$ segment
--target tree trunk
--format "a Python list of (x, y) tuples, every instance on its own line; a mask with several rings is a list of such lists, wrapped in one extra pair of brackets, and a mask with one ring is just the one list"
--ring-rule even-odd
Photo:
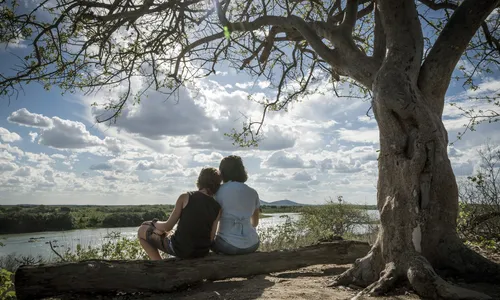
[(246, 277), (259, 274), (264, 274), (294, 269), (317, 264), (347, 264), (366, 254), (370, 247), (367, 243), (351, 241), (338, 241), (336, 242), (322, 243), (300, 249), (288, 251), (262, 252), (236, 256), (212, 255), (204, 258), (187, 260), (171, 259), (160, 261), (90, 261), (32, 266), (23, 266), (18, 269), (15, 275), (15, 286), (18, 299), (34, 299), (72, 293), (72, 294), (126, 292), (170, 292), (199, 282), (205, 279), (214, 280), (237, 277)]
[(374, 84), (373, 110), (379, 126), (380, 136), (379, 175), (377, 191), (377, 203), (381, 219), (381, 228), (377, 241), (367, 256), (355, 263), (353, 267), (337, 278), (333, 285), (343, 285), (351, 283), (368, 288), (364, 292), (376, 295), (385, 293), (402, 277), (408, 280), (417, 293), (422, 297), (434, 299), (488, 299), (486, 295), (452, 286), (438, 276), (433, 269), (450, 271), (456, 274), (474, 276), (483, 275), (476, 279), (500, 282), (500, 268), (463, 246), (456, 233), (456, 222), (458, 210), (458, 191), (455, 179), (447, 153), (448, 137), (439, 113), (435, 113), (429, 104), (433, 99), (425, 99), (417, 87), (406, 73), (394, 69), (391, 64), (385, 64), (379, 72)]

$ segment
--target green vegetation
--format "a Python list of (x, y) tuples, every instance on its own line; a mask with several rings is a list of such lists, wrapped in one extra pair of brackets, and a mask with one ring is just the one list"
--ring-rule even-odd
[(467, 244), (491, 251), (500, 253), (500, 148), (491, 146), (487, 144), (484, 148), (478, 151), (480, 159), (479, 167), (475, 174), (460, 182), (459, 183), (460, 206), (457, 230)]
[[(0, 234), (21, 233), (52, 231), (57, 231), (92, 228), (105, 228), (128, 227), (137, 226), (146, 220), (152, 220), (153, 218), (166, 219), (168, 215), (173, 209), (174, 205), (134, 205), (100, 206), (68, 206), (34, 205), (16, 205), (14, 206), (0, 206)], [(271, 217), (264, 213), (283, 212), (296, 212), (297, 210), (291, 207), (285, 207), (279, 210), (264, 209), (261, 218)]]
[(36, 206), (25, 205), (21, 206), (0, 206), (0, 234), (13, 233), (21, 233), (47, 231), (55, 231), (90, 228), (106, 228), (138, 226), (141, 222), (155, 218), (161, 219), (165, 219), (168, 213), (173, 209), (173, 205), (152, 205), (130, 206), (48, 206), (42, 205)]

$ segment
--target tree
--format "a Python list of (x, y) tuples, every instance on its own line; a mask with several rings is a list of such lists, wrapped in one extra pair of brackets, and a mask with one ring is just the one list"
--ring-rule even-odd
[[(264, 109), (262, 119), (247, 123), (241, 131), (230, 134), (240, 144), (255, 145), (267, 112), (286, 109), (288, 103), (306, 95), (327, 81), (346, 81), (373, 96), (372, 108), (380, 130), (379, 172), (377, 200), (382, 229), (371, 251), (335, 280), (335, 284), (354, 284), (366, 287), (365, 292), (375, 294), (386, 292), (400, 279), (407, 279), (419, 295), (431, 298), (480, 298), (485, 295), (460, 290), (441, 279), (434, 270), (443, 270), (476, 279), (499, 280), (500, 268), (464, 246), (456, 232), (458, 204), (457, 184), (447, 154), (448, 136), (442, 121), (445, 94), (457, 64), (463, 55), (479, 69), (491, 64), (499, 66), (498, 13), (492, 14), (500, 0), (465, 0), (461, 2), (425, 0), (349, 0), (345, 1), (289, 0), (260, 1), (226, 0), (210, 3), (200, 0), (129, 1), (61, 0), (44, 0), (30, 12), (25, 12), (12, 0), (1, 9), (0, 42), (9, 43), (30, 42), (31, 50), (13, 74), (1, 74), (0, 92), (9, 97), (29, 82), (42, 82), (47, 89), (54, 84), (67, 91), (83, 90), (89, 93), (102, 87), (125, 86), (124, 91), (118, 99), (110, 100), (98, 121), (112, 121), (129, 101), (138, 102), (146, 89), (152, 88), (171, 95), (195, 78), (215, 73), (220, 62), (270, 79), (277, 91), (275, 99), (260, 99)], [(131, 79), (141, 77), (147, 83), (139, 90), (132, 90)], [(51, 15), (39, 21), (40, 10)]]

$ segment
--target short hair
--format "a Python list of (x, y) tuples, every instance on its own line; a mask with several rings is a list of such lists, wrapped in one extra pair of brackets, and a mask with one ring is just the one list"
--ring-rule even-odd
[(222, 159), (220, 163), (219, 168), (220, 174), (224, 183), (230, 181), (234, 181), (243, 183), (247, 181), (248, 176), (240, 156), (231, 155)]
[(206, 167), (201, 170), (196, 183), (198, 189), (206, 189), (213, 195), (217, 192), (221, 184), (221, 177), (218, 170), (216, 168), (210, 167)]

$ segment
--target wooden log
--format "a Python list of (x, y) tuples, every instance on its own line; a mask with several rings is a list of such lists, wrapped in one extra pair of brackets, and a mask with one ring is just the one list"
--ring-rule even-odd
[(94, 260), (78, 262), (49, 264), (34, 266), (20, 266), (15, 275), (15, 287), (18, 300), (37, 299), (47, 297), (68, 294), (103, 294), (118, 292), (132, 293), (137, 292), (170, 292), (189, 285), (198, 283), (204, 279), (213, 280), (220, 280), (228, 278), (242, 277), (296, 269), (307, 266), (319, 264), (344, 264), (353, 263), (356, 259), (365, 255), (371, 249), (367, 243), (352, 241), (334, 241), (336, 242), (321, 243), (295, 250), (286, 251), (260, 252), (238, 256), (210, 255), (204, 258), (192, 259), (168, 259), (160, 261), (116, 261)]

